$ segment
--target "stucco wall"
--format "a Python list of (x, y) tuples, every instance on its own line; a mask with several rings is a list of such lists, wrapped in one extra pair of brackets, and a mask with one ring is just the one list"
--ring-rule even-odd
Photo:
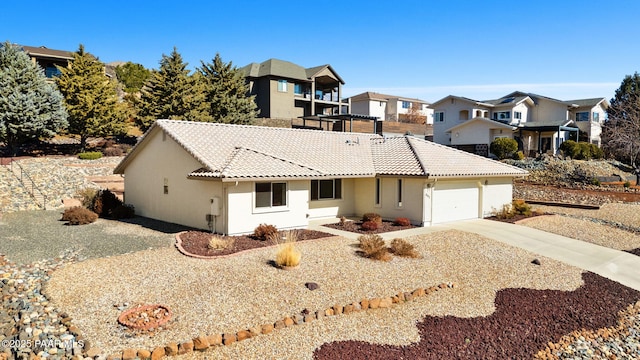
[(472, 144), (489, 144), (492, 140), (491, 135), (491, 131), (486, 123), (481, 121), (475, 121), (459, 129), (452, 131), (451, 136), (451, 145)]
[[(187, 178), (187, 174), (203, 166), (169, 137), (163, 137), (161, 129), (157, 128), (149, 135), (144, 150), (139, 152), (125, 169), (125, 192), (126, 202), (135, 206), (136, 214), (143, 216), (202, 229), (209, 229), (206, 215), (211, 212), (211, 197), (222, 197), (222, 187), (220, 181), (212, 180), (196, 180)], [(165, 178), (169, 193), (164, 194)], [(219, 221), (217, 231), (223, 231), (222, 225)]]
[(421, 224), (423, 213), (423, 191), (425, 179), (421, 178), (403, 178), (403, 202), (400, 208), (397, 203), (397, 182), (398, 178), (392, 177), (381, 177), (381, 200), (379, 205), (375, 204), (375, 178), (359, 179), (356, 180), (355, 189), (356, 198), (355, 209), (355, 215), (360, 216), (365, 213), (370, 212), (374, 212), (379, 214), (385, 219), (392, 220), (398, 217), (405, 217), (409, 219), (415, 224)]
[[(341, 199), (331, 200), (311, 200), (309, 191), (309, 219), (326, 218), (344, 216), (353, 216), (355, 213), (355, 194), (354, 190), (355, 186), (355, 179), (342, 179), (341, 182), (342, 187), (341, 190)], [(307, 186), (310, 187), (310, 181), (307, 181)]]
[(225, 183), (225, 191), (228, 201), (227, 233), (231, 235), (250, 233), (261, 223), (275, 225), (278, 229), (297, 228), (305, 228), (308, 224), (307, 218), (308, 210), (308, 181), (287, 181), (287, 206), (269, 209), (255, 207), (255, 182)]
[(457, 125), (464, 123), (467, 120), (459, 120), (460, 111), (466, 110), (470, 113), (468, 119), (471, 119), (475, 109), (473, 103), (456, 99), (446, 99), (443, 103), (439, 104), (434, 108), (434, 112), (444, 112), (444, 122), (438, 122), (434, 121), (433, 125), (434, 137), (434, 142), (447, 145), (452, 144), (454, 140), (452, 134), (446, 133), (445, 131)]
[(562, 103), (558, 103), (554, 101), (538, 98), (538, 104), (532, 110), (531, 121), (551, 121), (568, 120), (568, 109), (567, 105)]
[(294, 103), (294, 82), (287, 80), (287, 87), (286, 92), (282, 92), (278, 91), (278, 81), (281, 79), (273, 78), (269, 81), (269, 88), (270, 98), (269, 102), (270, 110), (270, 118), (295, 118), (302, 115), (302, 108), (295, 108)]
[(483, 199), (482, 212), (483, 217), (493, 216), (494, 211), (501, 210), (504, 204), (510, 204), (512, 201), (512, 196), (513, 182), (512, 178), (489, 178), (482, 182), (484, 184), (482, 192)]

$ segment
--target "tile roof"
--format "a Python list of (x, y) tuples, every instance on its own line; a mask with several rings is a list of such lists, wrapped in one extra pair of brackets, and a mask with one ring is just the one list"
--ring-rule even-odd
[(163, 131), (202, 164), (201, 168), (192, 170), (189, 177), (211, 177), (234, 180), (289, 178), (352, 177), (372, 177), (376, 175), (419, 176), (428, 177), (491, 176), (499, 175), (514, 176), (525, 176), (526, 171), (495, 161), (411, 136), (384, 138), (374, 134), (330, 132), (314, 130), (306, 130), (168, 120), (158, 120), (139, 143), (113, 171), (122, 174), (131, 158), (135, 156), (153, 131)]

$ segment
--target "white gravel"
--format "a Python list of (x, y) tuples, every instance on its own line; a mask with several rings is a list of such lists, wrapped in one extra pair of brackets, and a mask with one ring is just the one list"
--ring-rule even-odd
[[(127, 348), (153, 348), (173, 341), (182, 342), (197, 336), (237, 331), (278, 320), (306, 309), (313, 311), (330, 307), (336, 304), (345, 305), (364, 298), (381, 297), (450, 281), (459, 284), (457, 288), (443, 290), (414, 302), (348, 315), (337, 316), (277, 331), (228, 346), (180, 357), (201, 358), (311, 359), (315, 349), (324, 343), (339, 340), (358, 340), (399, 345), (419, 341), (415, 323), (426, 315), (451, 315), (463, 317), (487, 316), (494, 311), (494, 298), (497, 290), (505, 288), (519, 288), (574, 290), (582, 284), (581, 270), (547, 258), (542, 258), (542, 266), (530, 264), (534, 254), (472, 234), (455, 231), (445, 231), (408, 239), (424, 257), (420, 259), (393, 258), (390, 262), (378, 262), (356, 256), (356, 241), (337, 237), (297, 244), (304, 255), (300, 267), (290, 271), (279, 270), (268, 264), (275, 254), (275, 248), (260, 249), (234, 256), (210, 260), (202, 260), (185, 257), (172, 248), (149, 250), (107, 258), (93, 259), (70, 265), (54, 273), (45, 291), (55, 307), (69, 314), (84, 336), (108, 354)], [(120, 313), (113, 305), (124, 303), (160, 303), (170, 305), (175, 315), (168, 329), (159, 332), (153, 337), (143, 336), (128, 338), (115, 321)], [(315, 291), (306, 290), (304, 282), (317, 282), (321, 288)]]

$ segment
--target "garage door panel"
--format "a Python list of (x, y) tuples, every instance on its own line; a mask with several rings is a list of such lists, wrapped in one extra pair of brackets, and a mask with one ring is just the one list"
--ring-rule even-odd
[(478, 218), (479, 200), (479, 190), (475, 182), (465, 182), (463, 183), (441, 183), (437, 184), (434, 192), (433, 207), (433, 223), (437, 223)]

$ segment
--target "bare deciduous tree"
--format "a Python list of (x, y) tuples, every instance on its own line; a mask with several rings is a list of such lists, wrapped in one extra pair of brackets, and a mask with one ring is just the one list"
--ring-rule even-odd
[(640, 95), (632, 93), (628, 93), (616, 100), (608, 110), (608, 119), (603, 126), (602, 141), (603, 139), (603, 147), (608, 154), (613, 155), (616, 159), (627, 162), (636, 169), (640, 169)]

